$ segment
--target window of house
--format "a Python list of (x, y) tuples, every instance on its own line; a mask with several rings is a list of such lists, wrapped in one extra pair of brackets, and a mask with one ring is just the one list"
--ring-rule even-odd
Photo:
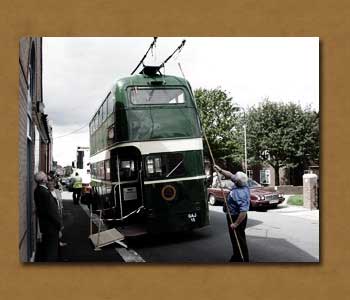
[(31, 140), (32, 134), (32, 102), (35, 96), (35, 52), (32, 48), (30, 62), (28, 69), (28, 74), (27, 79), (28, 83), (27, 100), (27, 137), (30, 141)]
[(266, 184), (266, 185), (270, 184), (270, 170), (260, 170), (260, 184)]

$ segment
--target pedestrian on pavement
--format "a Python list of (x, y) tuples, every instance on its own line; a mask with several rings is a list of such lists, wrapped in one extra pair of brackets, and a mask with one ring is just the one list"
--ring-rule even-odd
[(73, 177), (73, 203), (76, 205), (78, 205), (80, 201), (82, 188), (82, 178), (80, 177), (78, 172), (76, 172), (75, 175), (75, 177)]
[(40, 171), (33, 176), (37, 184), (37, 186), (34, 192), (34, 199), (36, 207), (36, 211), (39, 221), (40, 230), (42, 234), (42, 240), (41, 244), (42, 248), (42, 259), (45, 261), (58, 261), (59, 241), (59, 233), (62, 227), (61, 220), (59, 213), (57, 202), (51, 194), (47, 186), (48, 181), (48, 177), (44, 172)]
[[(231, 179), (234, 183), (234, 184), (227, 198), (228, 211), (226, 211), (226, 216), (228, 224), (228, 228), (231, 241), (233, 249), (233, 254), (230, 260), (230, 262), (249, 262), (249, 256), (245, 232), (248, 216), (247, 218), (247, 213), (249, 209), (250, 201), (250, 190), (248, 186), (248, 178), (246, 174), (242, 172), (238, 172), (234, 175), (230, 172), (219, 167), (220, 166), (215, 165), (214, 167), (218, 172), (222, 174), (226, 177)], [(243, 261), (242, 261), (241, 252), (240, 254), (239, 245), (242, 252), (243, 257)], [(232, 219), (232, 224), (228, 214), (230, 214)]]
[(58, 178), (54, 175), (51, 174), (48, 178), (48, 185), (47, 183), (48, 188), (51, 193), (51, 194), (56, 201), (57, 203), (62, 226), (59, 235), (59, 245), (62, 247), (67, 245), (68, 244), (64, 242), (62, 238), (64, 226), (63, 225), (63, 205), (61, 192), (59, 183), (59, 178)]

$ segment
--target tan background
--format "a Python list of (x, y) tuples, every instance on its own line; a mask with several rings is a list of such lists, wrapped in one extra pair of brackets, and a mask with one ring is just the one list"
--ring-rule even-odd
[[(349, 181), (346, 175), (349, 165), (349, 128), (348, 123), (350, 83), (348, 79), (350, 56), (350, 1), (275, 1), (271, 0), (255, 1), (199, 1), (193, 2), (181, 0), (173, 1), (159, 0), (145, 1), (90, 1), (86, 0), (72, 1), (53, 0), (37, 1), (1, 1), (0, 20), (1, 49), (0, 88), (1, 110), (0, 145), (1, 186), (0, 195), (0, 298), (5, 299), (178, 299), (186, 298), (217, 299), (221, 297), (236, 299), (322, 299), (335, 298), (344, 299), (350, 295), (350, 227), (348, 219), (350, 205), (349, 192), (345, 190)], [(24, 35), (49, 36), (301, 36), (319, 36), (321, 41), (321, 101), (322, 163), (321, 264), (266, 264), (242, 266), (220, 265), (129, 265), (110, 264), (22, 265), (18, 257), (18, 162), (18, 132), (18, 39)]]

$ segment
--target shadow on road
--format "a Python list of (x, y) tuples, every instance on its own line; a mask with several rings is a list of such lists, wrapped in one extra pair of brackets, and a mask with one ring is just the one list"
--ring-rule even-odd
[(320, 261), (319, 260), (294, 245), (286, 240), (281, 238), (277, 238), (252, 236), (247, 235), (247, 243), (249, 248), (250, 254), (251, 262), (268, 263), (272, 262), (283, 263), (308, 262), (316, 263)]
[[(126, 241), (129, 246), (135, 248), (146, 248), (176, 244), (198, 242), (208, 240), (216, 240), (216, 238), (221, 237), (226, 238), (227, 232), (228, 231), (226, 218), (224, 214), (220, 212), (210, 211), (211, 224), (205, 227), (191, 231), (185, 232), (166, 233), (156, 234), (148, 234), (140, 236), (132, 237), (127, 237)], [(263, 222), (256, 220), (248, 218), (247, 228), (251, 227), (256, 226)]]

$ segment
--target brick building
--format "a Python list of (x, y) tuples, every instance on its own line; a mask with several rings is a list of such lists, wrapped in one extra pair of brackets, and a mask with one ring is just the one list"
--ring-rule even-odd
[(44, 108), (42, 88), (42, 38), (38, 37), (26, 37), (20, 39), (19, 44), (19, 251), (21, 262), (32, 261), (35, 256), (37, 235), (37, 220), (35, 214), (34, 196), (33, 194), (35, 186), (33, 176), (37, 171), (41, 170), (47, 173), (50, 171), (52, 162), (52, 128), (48, 123), (47, 115), (44, 112)]

